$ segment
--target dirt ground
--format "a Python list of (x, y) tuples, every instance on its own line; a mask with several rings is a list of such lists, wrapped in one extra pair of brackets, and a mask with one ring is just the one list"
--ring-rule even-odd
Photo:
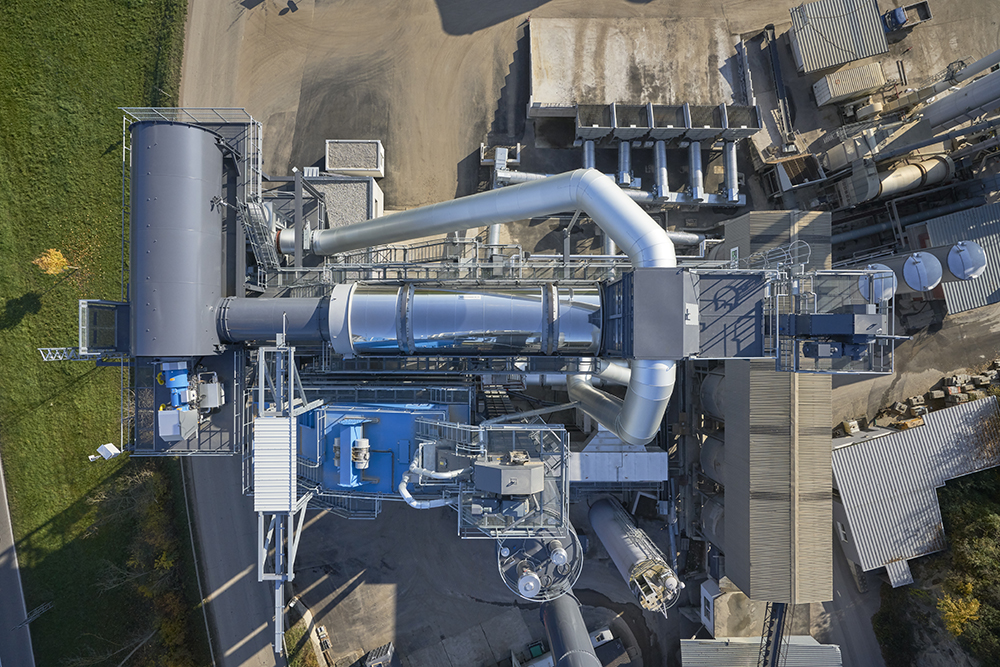
[(866, 415), (873, 419), (879, 409), (912, 396), (924, 393), (943, 377), (983, 367), (1000, 355), (1000, 304), (983, 307), (946, 317), (943, 322), (915, 334), (911, 340), (900, 343), (895, 350), (895, 373), (883, 376), (834, 376), (833, 381), (833, 423)]

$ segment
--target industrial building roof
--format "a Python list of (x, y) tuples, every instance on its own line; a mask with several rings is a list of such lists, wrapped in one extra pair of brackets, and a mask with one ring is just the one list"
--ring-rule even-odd
[(871, 0), (819, 0), (790, 9), (792, 27), (789, 35), (798, 71), (809, 73), (828, 69), (861, 59), (886, 53), (888, 46), (876, 3)]
[(942, 285), (948, 312), (952, 314), (991, 304), (1000, 303), (1000, 204), (989, 204), (930, 220), (926, 223), (930, 246), (948, 245), (965, 240), (972, 240), (980, 244), (986, 252), (988, 260), (987, 269), (977, 278), (969, 281), (946, 283)]
[(865, 571), (885, 566), (894, 587), (913, 582), (906, 560), (945, 549), (946, 543), (936, 490), (949, 480), (1000, 464), (1000, 412), (996, 398), (991, 397), (930, 413), (924, 417), (924, 426), (834, 449), (832, 459), (835, 482), (850, 525), (849, 539), (857, 553), (859, 563)]
[[(829, 464), (831, 409), (831, 376), (777, 372), (774, 359), (726, 361), (725, 421), (738, 426), (725, 430), (725, 536), (726, 574), (749, 598), (794, 603), (825, 601), (832, 598), (831, 480)], [(762, 211), (749, 213), (726, 223), (725, 240), (719, 247), (717, 258), (729, 257), (735, 249), (741, 268), (774, 268), (781, 257), (812, 270), (831, 268), (830, 217), (828, 212)]]
[[(684, 667), (755, 667), (759, 664), (760, 644), (760, 637), (739, 637), (711, 640), (681, 640), (681, 662)], [(840, 648), (836, 645), (819, 644), (811, 635), (789, 637), (787, 645), (782, 649), (781, 664), (787, 667), (842, 667)]]
[(726, 361), (725, 417), (734, 427), (725, 429), (725, 533), (723, 549), (727, 576), (751, 599), (797, 604), (832, 600), (832, 519), (830, 463), (831, 383), (830, 375), (777, 372), (774, 359)]

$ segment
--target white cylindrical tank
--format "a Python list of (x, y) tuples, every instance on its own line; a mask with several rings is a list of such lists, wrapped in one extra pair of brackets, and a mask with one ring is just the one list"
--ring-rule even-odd
[(898, 282), (897, 293), (927, 292), (933, 289), (940, 283), (943, 276), (943, 269), (941, 263), (934, 255), (921, 251), (899, 255), (884, 259), (884, 265), (891, 269), (896, 275)]
[(875, 303), (893, 298), (897, 290), (898, 281), (894, 271), (884, 264), (874, 263), (861, 267), (865, 270), (885, 272), (871, 276), (867, 274), (858, 277), (858, 289), (861, 296), (871, 303)]
[(719, 420), (724, 420), (725, 416), (725, 403), (724, 399), (725, 377), (724, 372), (720, 370), (711, 372), (702, 382), (700, 393), (702, 409), (703, 412)]
[(589, 512), (591, 526), (610, 556), (616, 567), (644, 609), (666, 613), (666, 609), (677, 603), (680, 591), (685, 585), (678, 580), (675, 572), (667, 563), (663, 554), (643, 531), (636, 527), (619, 502), (611, 498), (602, 498), (592, 505)]
[(949, 282), (970, 280), (978, 277), (985, 271), (988, 262), (985, 250), (977, 243), (973, 241), (962, 241), (953, 245), (926, 249), (925, 252), (934, 256), (940, 261), (943, 269), (943, 275), (942, 282)]
[(720, 501), (713, 499), (709, 499), (702, 507), (701, 515), (702, 533), (708, 541), (718, 547), (725, 553), (725, 535), (724, 508)]
[(701, 466), (706, 476), (720, 484), (725, 486), (724, 475), (725, 455), (724, 444), (723, 440), (718, 437), (709, 435), (704, 441), (701, 446), (700, 455), (700, 460)]

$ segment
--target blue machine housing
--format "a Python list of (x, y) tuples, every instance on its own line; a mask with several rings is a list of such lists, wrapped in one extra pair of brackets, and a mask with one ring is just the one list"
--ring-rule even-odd
[[(396, 487), (409, 466), (416, 449), (416, 419), (421, 418), (435, 420), (447, 420), (449, 415), (448, 406), (427, 404), (384, 405), (380, 404), (324, 405), (298, 417), (300, 475), (320, 484), (323, 491), (340, 494), (353, 491), (358, 493), (396, 495)], [(352, 444), (360, 438), (368, 439), (370, 447), (369, 467), (360, 471), (350, 458)], [(335, 456), (336, 442), (339, 437), (339, 454)]]

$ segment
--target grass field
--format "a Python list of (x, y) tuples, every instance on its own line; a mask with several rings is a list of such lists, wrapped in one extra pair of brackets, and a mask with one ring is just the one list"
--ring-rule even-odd
[[(176, 514), (175, 487), (165, 482), (165, 496), (144, 505), (131, 495), (130, 476), (138, 464), (122, 459), (91, 465), (86, 457), (104, 442), (119, 443), (119, 368), (98, 368), (88, 362), (43, 363), (35, 347), (76, 345), (77, 298), (121, 298), (121, 114), (116, 107), (175, 104), (186, 8), (186, 0), (67, 0), (57, 3), (5, 0), (0, 6), (4, 37), (0, 41), (0, 444), (29, 610), (48, 601), (54, 606), (30, 626), (38, 665), (91, 664), (104, 655), (116, 665), (140, 639), (149, 638), (137, 655), (170, 655), (166, 645), (180, 629), (163, 626), (163, 612), (133, 584), (102, 589), (98, 582), (107, 581), (109, 565), (128, 569), (146, 525), (164, 525), (164, 535), (181, 536), (180, 546), (188, 544), (183, 514)], [(180, 590), (189, 642), (197, 647), (188, 664), (207, 664), (203, 620), (194, 612), (190, 591)], [(54, 276), (45, 274), (30, 262), (48, 248), (59, 249), (75, 268)], [(180, 587), (184, 577), (162, 575), (169, 563), (183, 569), (191, 555), (182, 553), (158, 560), (158, 585)], [(176, 462), (142, 463), (165, 481), (176, 477)], [(158, 664), (144, 659), (130, 664)]]

